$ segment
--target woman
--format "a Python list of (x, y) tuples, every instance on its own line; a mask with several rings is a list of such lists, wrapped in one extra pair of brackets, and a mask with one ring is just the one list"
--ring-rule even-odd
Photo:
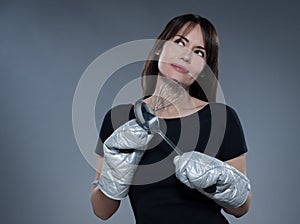
[[(99, 155), (99, 165), (91, 196), (92, 205), (95, 214), (102, 219), (107, 219), (117, 211), (121, 199), (129, 195), (135, 218), (137, 223), (228, 223), (220, 211), (222, 210), (237, 217), (244, 215), (249, 209), (251, 195), (249, 181), (246, 176), (246, 155), (247, 149), (242, 129), (238, 117), (232, 108), (219, 103), (215, 103), (216, 91), (216, 80), (218, 76), (218, 53), (219, 43), (217, 34), (212, 24), (206, 19), (197, 15), (189, 14), (173, 18), (167, 25), (150, 52), (149, 59), (144, 65), (143, 74), (144, 102), (155, 108), (158, 103), (158, 95), (166, 81), (171, 79), (182, 86), (185, 92), (178, 102), (173, 103), (163, 102), (156, 110), (156, 114), (164, 124), (167, 130), (166, 135), (184, 151), (182, 155), (174, 157), (168, 160), (173, 151), (164, 141), (158, 141), (159, 137), (148, 133), (136, 123), (132, 105), (121, 105), (114, 108), (105, 116), (100, 133), (100, 140), (105, 144), (99, 144), (96, 151)], [(152, 183), (140, 184), (134, 184), (139, 177), (145, 178), (149, 174), (135, 164), (145, 165), (156, 163), (163, 160), (165, 163), (172, 164), (173, 174)], [(222, 111), (222, 107), (226, 112), (226, 122), (223, 133), (213, 142), (220, 142), (213, 147), (209, 144), (213, 120), (212, 111)], [(216, 153), (210, 156), (205, 154), (208, 145), (209, 151), (213, 148), (217, 149)], [(207, 75), (208, 65), (214, 75), (204, 82)], [(170, 90), (167, 94), (171, 96), (177, 93)], [(181, 127), (190, 127), (181, 133)], [(189, 136), (195, 136), (195, 132), (197, 136), (196, 141)], [(156, 169), (152, 174), (160, 176)], [(151, 81), (154, 74), (156, 78), (155, 82)]]

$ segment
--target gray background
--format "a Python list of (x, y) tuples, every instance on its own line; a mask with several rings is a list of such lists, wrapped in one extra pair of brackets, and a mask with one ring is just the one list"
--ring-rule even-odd
[[(217, 28), (221, 41), (220, 64), (220, 78), (226, 102), (237, 110), (243, 125), (249, 149), (247, 165), (248, 175), (252, 181), (253, 200), (249, 213), (240, 219), (230, 218), (231, 223), (297, 223), (297, 211), (299, 196), (297, 187), (299, 186), (298, 143), (300, 130), (299, 125), (299, 59), (299, 5), (294, 1), (250, 1), (230, 0), (140, 1), (100, 1), (92, 0), (78, 1), (70, 0), (26, 1), (0, 0), (0, 89), (1, 105), (0, 128), (1, 146), (0, 223), (44, 223), (134, 223), (132, 212), (126, 199), (116, 214), (107, 222), (101, 221), (93, 215), (89, 199), (90, 183), (94, 177), (94, 170), (83, 158), (75, 140), (72, 127), (72, 101), (76, 86), (84, 70), (98, 55), (119, 44), (129, 41), (146, 38), (156, 38), (166, 24), (172, 17), (186, 13), (197, 13), (209, 18)], [(138, 63), (116, 74), (101, 92), (98, 99), (96, 117), (99, 127), (102, 117), (110, 105), (109, 91), (114, 94), (124, 82), (138, 75), (141, 66)]]

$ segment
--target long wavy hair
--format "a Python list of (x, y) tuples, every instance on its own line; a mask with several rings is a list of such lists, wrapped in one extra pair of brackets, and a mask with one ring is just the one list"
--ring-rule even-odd
[[(216, 99), (216, 97), (218, 74), (219, 39), (216, 30), (210, 21), (207, 19), (198, 15), (189, 14), (178, 16), (170, 20), (162, 32), (158, 37), (151, 50), (148, 56), (148, 59), (145, 63), (142, 72), (142, 85), (144, 97), (145, 98), (152, 95), (155, 89), (156, 82), (153, 81), (153, 78), (149, 78), (159, 74), (158, 63), (159, 55), (156, 54), (162, 49), (164, 41), (172, 39), (179, 31), (183, 27), (187, 25), (184, 31), (184, 35), (188, 34), (196, 25), (200, 25), (204, 38), (204, 42), (206, 54), (206, 65), (199, 75), (197, 79), (192, 84), (189, 89), (189, 94), (192, 96), (204, 101), (214, 102)], [(202, 87), (200, 87), (205, 85), (205, 92)], [(212, 79), (211, 74), (215, 75)]]

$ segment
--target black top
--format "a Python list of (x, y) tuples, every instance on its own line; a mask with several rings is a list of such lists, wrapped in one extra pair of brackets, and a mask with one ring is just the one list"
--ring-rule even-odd
[[(228, 223), (221, 211), (221, 207), (212, 200), (208, 198), (196, 190), (191, 189), (180, 182), (174, 174), (175, 170), (173, 163), (173, 159), (176, 154), (173, 150), (159, 135), (155, 135), (149, 144), (149, 148), (143, 155), (140, 165), (135, 174), (133, 185), (130, 187), (129, 196), (137, 224), (169, 223), (210, 224), (219, 224)], [(161, 128), (168, 138), (179, 147), (181, 151), (185, 152), (193, 150), (203, 152), (224, 161), (234, 158), (246, 152), (247, 148), (242, 128), (236, 112), (230, 107), (219, 103), (213, 103), (206, 106), (196, 113), (180, 118), (164, 119), (160, 119), (160, 124)], [(102, 142), (106, 140), (116, 128), (130, 119), (134, 119), (133, 106), (130, 104), (115, 107), (106, 114), (100, 132), (100, 139), (95, 153), (103, 156)]]

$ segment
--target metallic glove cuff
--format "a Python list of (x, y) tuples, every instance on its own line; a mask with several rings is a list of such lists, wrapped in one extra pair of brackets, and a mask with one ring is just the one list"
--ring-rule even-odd
[(97, 186), (101, 191), (103, 194), (110, 198), (114, 200), (121, 200), (126, 197), (129, 191), (129, 185), (123, 184), (123, 185), (112, 181), (103, 176), (100, 176), (102, 177), (98, 180), (93, 181), (92, 184), (97, 185)]

